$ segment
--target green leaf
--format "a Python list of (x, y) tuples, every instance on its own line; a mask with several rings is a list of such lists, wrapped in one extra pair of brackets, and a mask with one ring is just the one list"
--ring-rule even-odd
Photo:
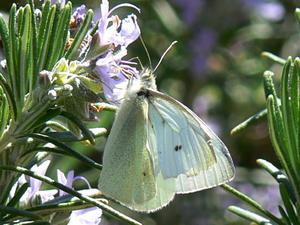
[(87, 14), (86, 14), (85, 18), (82, 23), (75, 36), (71, 46), (65, 54), (65, 58), (72, 60), (75, 60), (77, 56), (75, 55), (83, 40), (85, 39), (86, 35), (90, 29), (94, 14), (92, 10), (88, 10)]
[(93, 134), (94, 133), (91, 133), (89, 129), (85, 126), (83, 122), (74, 115), (65, 111), (63, 111), (62, 113), (61, 111), (61, 116), (65, 117), (66, 118), (72, 122), (74, 124), (81, 130), (84, 137), (85, 138), (89, 140), (91, 144), (95, 144), (95, 138)]
[(291, 198), (290, 200), (289, 195), (286, 189), (285, 185), (281, 184), (279, 184), (280, 191), (281, 197), (283, 202), (289, 218), (291, 221), (293, 225), (299, 225), (300, 223), (299, 219), (298, 218), (293, 204), (292, 203)]
[(274, 215), (272, 213), (265, 209), (258, 203), (254, 200), (248, 196), (242, 193), (229, 185), (225, 184), (224, 184), (220, 186), (226, 191), (232, 194), (242, 201), (262, 214), (266, 217), (275, 222), (279, 225), (284, 225), (281, 220)]
[(2, 88), (5, 94), (9, 104), (12, 116), (12, 117), (15, 121), (18, 113), (16, 103), (14, 97), (16, 96), (14, 96), (10, 87), (2, 74), (0, 72), (0, 85)]
[(98, 94), (102, 92), (103, 91), (102, 84), (98, 81), (97, 81), (94, 79), (92, 79), (86, 76), (78, 76), (78, 78), (83, 84), (83, 85), (96, 94)]
[(17, 99), (19, 95), (17, 86), (17, 68), (16, 70), (18, 59), (17, 60), (18, 54), (18, 46), (19, 44), (17, 40), (16, 33), (16, 26), (17, 28), (16, 19), (16, 4), (13, 4), (10, 10), (9, 21), (9, 47), (10, 47), (9, 51), (9, 55), (6, 55), (7, 64), (10, 82), (10, 86), (11, 86), (14, 92), (14, 96), (15, 95)]
[(18, 225), (50, 225), (50, 223), (46, 221), (34, 221), (30, 222), (26, 221), (27, 222), (18, 222)]
[(17, 206), (17, 204), (28, 188), (30, 186), (29, 183), (25, 183), (21, 185), (17, 190), (12, 199), (8, 202), (7, 206), (10, 207), (14, 207), (16, 204)]
[[(52, 200), (47, 202), (47, 204), (37, 206), (27, 209), (29, 211), (37, 213), (42, 213), (43, 215), (47, 214), (51, 214), (57, 212), (63, 212), (77, 210), (92, 207), (93, 205), (89, 203), (87, 203), (81, 200), (76, 199), (76, 200), (70, 196), (61, 196), (63, 197), (58, 197)], [(96, 199), (100, 201), (104, 199)], [(89, 197), (93, 197), (94, 199), (94, 195)], [(69, 201), (66, 201), (66, 199), (69, 199)], [(58, 203), (54, 203), (57, 201), (58, 199)], [(71, 202), (70, 200), (71, 198)]]
[(281, 215), (283, 220), (286, 224), (287, 225), (292, 225), (288, 215), (286, 213), (284, 209), (280, 206), (277, 207), (279, 207), (279, 211)]
[(297, 184), (297, 176), (294, 171), (291, 163), (289, 157), (288, 153), (282, 150), (285, 146), (285, 136), (282, 125), (282, 121), (280, 117), (280, 113), (279, 108), (275, 106), (274, 99), (273, 95), (269, 95), (268, 99), (267, 100), (268, 116), (269, 128), (270, 138), (276, 154), (288, 175), (292, 184), (295, 189), (295, 194), (298, 195), (297, 192), (297, 186), (299, 186), (299, 184)]
[[(295, 123), (295, 127), (296, 137), (295, 136), (296, 145), (295, 154), (297, 158), (296, 157), (298, 163), (300, 163), (300, 89), (300, 59), (296, 58), (294, 62), (294, 67), (293, 72), (291, 75), (291, 102), (293, 119)], [(300, 169), (299, 164), (298, 165), (298, 169)]]
[(38, 70), (38, 64), (36, 63), (38, 58), (38, 39), (37, 41), (38, 35), (38, 25), (36, 19), (35, 13), (34, 13), (36, 9), (35, 10), (34, 2), (33, 0), (29, 0), (30, 7), (32, 12), (31, 14), (32, 18), (31, 17), (32, 25), (32, 38), (31, 36), (32, 42), (32, 52), (33, 58), (32, 56), (33, 63), (32, 61), (33, 68), (32, 75), (33, 75), (29, 85), (30, 92), (31, 91), (35, 84), (37, 80), (38, 76), (37, 76), (39, 71)]
[[(74, 150), (68, 146), (61, 142), (60, 142), (53, 138), (49, 136), (43, 134), (31, 133), (33, 134), (23, 135), (16, 138), (19, 138), (30, 137), (37, 140), (42, 141), (46, 143), (51, 143), (58, 147), (59, 149), (65, 151), (67, 155), (71, 155), (79, 159), (84, 160), (84, 162), (87, 162), (90, 166), (95, 168), (100, 169), (102, 168), (102, 165), (99, 164), (90, 158)], [(33, 148), (32, 151), (35, 151)], [(47, 150), (50, 151), (50, 149)]]
[(0, 93), (1, 92), (0, 96), (1, 102), (0, 107), (0, 138), (1, 138), (9, 122), (10, 116), (10, 110), (6, 97), (2, 91), (1, 87), (0, 89)]
[(46, 152), (63, 155), (75, 158), (82, 162), (83, 163), (89, 166), (99, 170), (102, 170), (102, 165), (97, 163), (88, 157), (81, 153), (77, 152), (70, 148), (66, 151), (66, 149), (59, 148), (41, 147), (38, 147), (28, 150), (21, 155), (21, 157), (23, 157), (31, 153), (36, 152), (42, 152), (40, 151)]
[(38, 63), (38, 71), (41, 71), (46, 68), (47, 59), (47, 55), (48, 55), (51, 48), (52, 43), (51, 40), (52, 33), (54, 33), (53, 28), (54, 21), (56, 14), (56, 5), (53, 5), (50, 9), (50, 11), (48, 14), (48, 3), (50, 8), (50, 2), (51, 1), (47, 1), (45, 4), (42, 16), (40, 29), (39, 30), (39, 36), (38, 40), (39, 44)]
[(63, 55), (63, 53), (65, 49), (68, 36), (70, 22), (72, 9), (71, 2), (67, 2), (67, 3), (63, 9), (60, 13), (56, 28), (54, 32), (52, 34), (52, 47), (49, 52), (47, 60), (46, 69), (50, 71), (52, 68), (56, 63)]
[(290, 79), (292, 73), (293, 75), (293, 67), (292, 63), (291, 58), (289, 58), (283, 69), (281, 81), (281, 90), (282, 116), (284, 133), (286, 134), (286, 140), (287, 146), (286, 150), (287, 150), (290, 157), (291, 164), (292, 164), (294, 169), (296, 169), (296, 162), (298, 158), (298, 156), (296, 155), (298, 151), (295, 149), (297, 148), (296, 143), (297, 134), (296, 133), (296, 118), (294, 118), (294, 114), (293, 114), (291, 102), (290, 85), (291, 80)]
[(38, 104), (34, 105), (28, 113), (22, 117), (17, 126), (14, 132), (15, 135), (20, 135), (27, 132), (31, 132), (33, 128), (32, 126), (36, 123), (36, 121), (40, 119), (52, 106), (52, 104), (53, 102), (46, 97), (46, 98), (42, 99)]
[(266, 118), (267, 113), (267, 109), (264, 109), (247, 119), (243, 122), (238, 125), (231, 130), (231, 135), (235, 135), (235, 134), (239, 133), (250, 126), (253, 125)]
[(30, 212), (26, 210), (19, 209), (11, 207), (6, 207), (2, 205), (0, 205), (0, 210), (3, 214), (4, 213), (16, 216), (20, 216), (24, 218), (29, 218), (35, 220), (42, 220), (42, 217), (34, 213)]
[(139, 222), (123, 214), (109, 206), (103, 203), (92, 198), (82, 194), (77, 191), (73, 190), (73, 189), (63, 185), (48, 177), (44, 176), (42, 176), (34, 172), (22, 167), (16, 166), (0, 166), (0, 170), (15, 171), (13, 172), (21, 173), (39, 180), (57, 188), (84, 201), (93, 204), (93, 205), (98, 207), (105, 211), (112, 216), (121, 220), (129, 224), (142, 225)]
[[(83, 137), (79, 139), (78, 138), (77, 136), (76, 136), (72, 133), (68, 131), (64, 132), (48, 132), (47, 135), (53, 138), (54, 138), (59, 141), (64, 142), (75, 142), (88, 140), (87, 137)], [(97, 137), (103, 136), (107, 134), (107, 130), (104, 128), (91, 128), (93, 129), (89, 129), (92, 134), (93, 132), (93, 136), (96, 138)]]
[(239, 207), (234, 206), (230, 206), (229, 205), (228, 210), (237, 215), (248, 220), (257, 223), (255, 224), (264, 225), (272, 225), (271, 221), (259, 215), (254, 213), (247, 210), (245, 210)]
[(56, 108), (52, 109), (50, 108), (37, 118), (36, 117), (36, 121), (34, 121), (34, 122), (31, 126), (31, 128), (35, 128), (44, 124), (48, 121), (54, 118), (59, 115), (60, 115), (60, 114), (62, 110), (61, 108)]
[(261, 56), (262, 54), (262, 56), (272, 60), (272, 61), (277, 63), (281, 65), (284, 65), (286, 63), (286, 59), (285, 61), (284, 59), (277, 56), (269, 52), (263, 51), (265, 52), (262, 52)]
[(42, 45), (42, 43), (44, 39), (47, 27), (47, 23), (51, 8), (51, 1), (49, 0), (45, 0), (43, 6), (42, 11), (42, 15), (40, 21), (38, 31), (38, 35), (37, 39), (38, 43), (38, 51), (40, 52)]
[[(1, 190), (0, 201), (0, 205), (6, 205), (8, 201), (10, 193), (13, 187), (16, 183), (19, 177), (20, 176), (16, 176), (8, 180), (6, 185), (5, 185), (4, 189)], [(0, 153), (4, 156), (2, 157), (7, 157), (7, 151), (3, 152), (5, 153)]]
[[(10, 42), (9, 37), (9, 31), (4, 19), (2, 15), (0, 15), (0, 34), (2, 41), (4, 54), (7, 61), (7, 64), (9, 75), (13, 75), (14, 74), (14, 70), (13, 61)], [(11, 82), (11, 78), (8, 76), (4, 77), (10, 82)], [(12, 7), (11, 11), (16, 8), (15, 3)]]
[(288, 179), (284, 173), (268, 161), (262, 159), (258, 159), (257, 162), (257, 164), (261, 166), (264, 169), (270, 174), (271, 174), (274, 179), (280, 184), (281, 183), (285, 186), (288, 191), (289, 196), (290, 198), (293, 202), (294, 204), (296, 201), (296, 199), (294, 191)]
[(28, 91), (28, 77), (30, 80), (33, 75), (32, 74), (32, 69), (30, 69), (34, 66), (32, 65), (33, 61), (31, 52), (30, 48), (31, 46), (32, 24), (31, 20), (32, 16), (31, 13), (31, 9), (29, 5), (26, 5), (24, 9), (23, 21), (20, 34), (21, 39), (20, 40), (19, 61), (19, 83), (17, 83), (17, 84), (20, 89), (20, 103), (19, 107), (23, 107), (24, 102), (24, 98)]

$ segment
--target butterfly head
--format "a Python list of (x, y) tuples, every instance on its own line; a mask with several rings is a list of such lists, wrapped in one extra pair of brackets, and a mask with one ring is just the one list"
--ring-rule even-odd
[(143, 70), (140, 75), (142, 87), (155, 90), (157, 89), (155, 78), (155, 76), (152, 70), (147, 68)]

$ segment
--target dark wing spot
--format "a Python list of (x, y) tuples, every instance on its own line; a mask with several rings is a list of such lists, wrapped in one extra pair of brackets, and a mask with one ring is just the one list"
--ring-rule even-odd
[(143, 176), (146, 176), (146, 172), (143, 172)]
[(176, 151), (178, 151), (182, 149), (182, 145), (176, 145), (174, 149)]

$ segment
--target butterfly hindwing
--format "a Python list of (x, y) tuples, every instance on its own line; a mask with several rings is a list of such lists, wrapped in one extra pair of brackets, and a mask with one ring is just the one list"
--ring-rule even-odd
[(234, 169), (233, 164), (226, 147), (222, 142), (207, 126), (202, 120), (195, 115), (192, 111), (182, 104), (174, 99), (162, 93), (152, 90), (148, 90), (150, 94), (148, 99), (149, 103), (148, 115), (149, 119), (148, 126), (150, 126), (154, 134), (150, 139), (148, 131), (148, 141), (153, 142), (149, 145), (154, 147), (151, 148), (152, 155), (157, 155), (154, 160), (155, 174), (161, 172), (164, 179), (168, 180), (172, 178), (176, 180), (175, 193), (185, 193), (192, 192), (216, 186), (231, 180), (234, 175)]

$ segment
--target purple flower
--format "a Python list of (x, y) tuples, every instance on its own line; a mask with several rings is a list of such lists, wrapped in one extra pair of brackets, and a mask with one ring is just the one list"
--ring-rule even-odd
[(284, 17), (285, 11), (284, 7), (279, 3), (275, 2), (271, 2), (264, 0), (242, 0), (246, 7), (254, 9), (255, 12), (262, 17), (269, 20), (274, 21), (278, 21), (282, 19)]
[(137, 7), (131, 4), (126, 3), (120, 4), (116, 6), (109, 10), (109, 3), (107, 0), (103, 0), (101, 6), (100, 5), (101, 10), (101, 14), (99, 22), (98, 31), (99, 38), (100, 42), (100, 46), (112, 45), (115, 47), (119, 46), (119, 45), (127, 47), (127, 46), (138, 38), (140, 34), (140, 30), (137, 21), (136, 17), (133, 13), (126, 18), (121, 21), (118, 16), (111, 16), (112, 12), (118, 8), (123, 7), (130, 7), (140, 11)]
[[(72, 212), (69, 219), (68, 225), (98, 225), (101, 221), (102, 210), (100, 208), (96, 207), (91, 207), (89, 208), (77, 210), (72, 211)], [(93, 191), (89, 183), (84, 177), (80, 176), (75, 176), (74, 178), (74, 171), (72, 170), (67, 173), (67, 178), (58, 168), (57, 172), (57, 176), (58, 182), (70, 188), (72, 188), (73, 182), (77, 180), (81, 180), (85, 182), (91, 191), (92, 193)], [(60, 190), (59, 195), (60, 197), (68, 193), (66, 193)]]
[(84, 209), (78, 210), (76, 210), (72, 211), (68, 225), (97, 225), (101, 223), (102, 210), (96, 207), (93, 207)]
[(109, 10), (109, 3), (107, 0), (103, 0), (100, 9), (100, 16), (97, 37), (96, 41), (97, 45), (92, 48), (100, 51), (91, 51), (91, 58), (94, 58), (95, 52), (98, 52), (95, 70), (103, 86), (103, 91), (107, 101), (113, 104), (119, 104), (124, 97), (129, 81), (134, 82), (138, 81), (138, 72), (134, 66), (136, 63), (129, 61), (123, 60), (123, 57), (127, 55), (127, 47), (140, 36), (140, 29), (137, 23), (137, 17), (132, 13), (122, 20), (121, 21), (117, 15), (111, 15), (113, 11), (121, 7), (130, 7), (140, 11), (136, 6), (126, 3), (120, 4)]
[(60, 8), (60, 9), (64, 8), (65, 4), (65, 0), (51, 0), (51, 4), (59, 4)]
[[(67, 177), (65, 176), (63, 172), (58, 169), (57, 170), (57, 176), (58, 182), (70, 188), (72, 188), (72, 186), (73, 182), (77, 180), (81, 180), (85, 182), (90, 189), (91, 187), (88, 181), (84, 177), (80, 176), (75, 176), (74, 178), (74, 172), (75, 171), (71, 170), (67, 173)], [(67, 193), (61, 190), (59, 192), (59, 196), (62, 196), (67, 194)]]
[[(57, 192), (57, 190), (50, 190), (42, 191), (40, 190), (42, 183), (42, 181), (36, 179), (31, 177), (29, 177), (29, 185), (30, 185), (26, 191), (23, 195), (20, 200), (20, 204), (23, 205), (27, 205), (33, 202), (37, 199), (39, 200), (39, 203), (43, 203), (48, 201), (54, 199), (54, 196)], [(39, 165), (34, 165), (30, 170), (42, 176), (45, 175), (50, 163), (50, 160), (46, 160), (38, 166)], [(18, 180), (17, 185), (21, 185), (27, 182), (26, 179), (25, 175), (21, 175), (19, 179)], [(16, 190), (14, 190), (12, 194), (14, 194)]]
[(81, 24), (84, 19), (86, 15), (87, 10), (85, 5), (81, 5), (80, 7), (77, 7), (73, 13), (72, 17), (74, 18), (76, 26), (77, 27)]
[(96, 71), (100, 79), (103, 84), (103, 89), (106, 100), (113, 104), (117, 105), (120, 104), (124, 97), (128, 86), (128, 82), (139, 82), (139, 73), (136, 68), (132, 67), (135, 63), (123, 60), (121, 58), (127, 54), (127, 50), (123, 47), (116, 55), (110, 52), (103, 58), (98, 59), (96, 63)]

